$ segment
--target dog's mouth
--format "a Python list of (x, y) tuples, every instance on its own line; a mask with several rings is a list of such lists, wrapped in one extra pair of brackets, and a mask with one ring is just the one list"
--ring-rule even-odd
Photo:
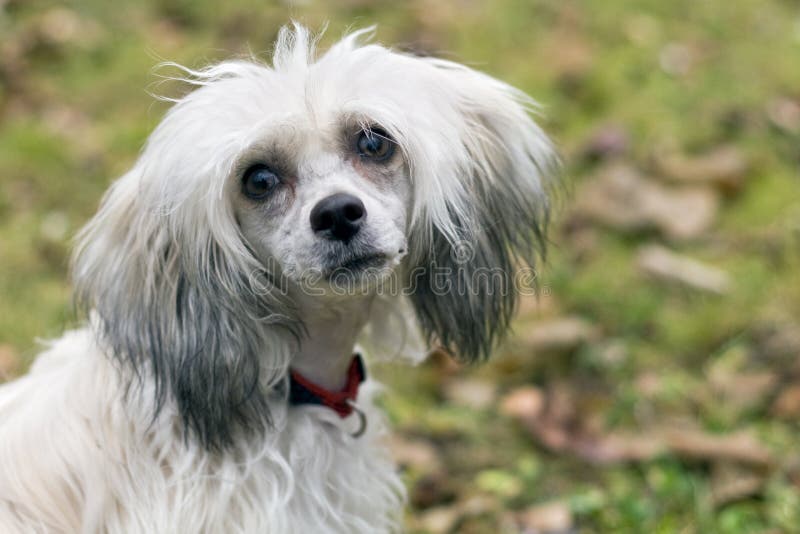
[(325, 277), (330, 279), (340, 275), (345, 276), (349, 274), (357, 274), (362, 272), (367, 269), (381, 267), (387, 262), (388, 258), (386, 254), (380, 253), (371, 253), (349, 258), (325, 270)]

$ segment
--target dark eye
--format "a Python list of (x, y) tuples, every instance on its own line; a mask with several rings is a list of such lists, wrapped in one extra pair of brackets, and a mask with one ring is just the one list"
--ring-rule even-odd
[(242, 184), (243, 192), (247, 197), (256, 200), (262, 200), (271, 194), (281, 182), (278, 176), (266, 166), (262, 164), (252, 166), (245, 171)]
[(372, 128), (363, 131), (359, 134), (356, 145), (356, 149), (359, 156), (377, 161), (384, 161), (391, 157), (394, 152), (395, 144), (389, 135), (383, 130), (379, 128)]

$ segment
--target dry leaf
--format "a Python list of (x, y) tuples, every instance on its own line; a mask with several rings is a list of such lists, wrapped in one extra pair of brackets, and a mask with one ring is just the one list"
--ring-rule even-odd
[(560, 353), (569, 352), (588, 342), (596, 340), (599, 336), (598, 330), (587, 321), (578, 317), (565, 317), (536, 322), (524, 332), (520, 329), (516, 332), (518, 340), (528, 349), (535, 354), (542, 353)]
[(692, 157), (687, 157), (682, 154), (673, 152), (657, 154), (655, 160), (656, 166), (661, 174), (677, 182), (712, 185), (724, 191), (733, 192), (740, 190), (749, 169), (748, 161), (737, 147), (728, 145), (723, 145), (712, 150), (708, 153)]
[(569, 507), (565, 502), (559, 501), (555, 501), (546, 503), (535, 505), (519, 513), (518, 517), (521, 527), (527, 532), (537, 532), (553, 534), (570, 532), (573, 526), (573, 518)]
[(500, 412), (507, 416), (521, 418), (534, 418), (538, 417), (544, 407), (545, 397), (543, 393), (539, 388), (532, 386), (525, 386), (514, 390), (503, 398), (500, 405)]
[(455, 378), (445, 383), (444, 388), (444, 395), (448, 400), (454, 404), (477, 410), (487, 409), (495, 402), (497, 389), (495, 384), (484, 380), (474, 379), (463, 379)]
[(740, 410), (749, 409), (761, 406), (774, 391), (779, 381), (779, 375), (774, 371), (750, 369), (746, 363), (753, 358), (750, 349), (740, 345), (730, 348), (712, 360), (707, 368), (706, 374), (708, 378), (708, 382), (716, 395), (721, 398), (725, 405)]
[(491, 497), (483, 495), (475, 495), (459, 503), (459, 508), (462, 514), (466, 516), (476, 516), (496, 511), (499, 508), (497, 500)]
[[(540, 401), (528, 393), (517, 393), (512, 403), (506, 400), (503, 404), (508, 414), (516, 417), (542, 446), (554, 452), (569, 452), (589, 462), (602, 464), (632, 461), (645, 461), (668, 452), (684, 458), (708, 461), (724, 460), (759, 466), (771, 466), (774, 462), (773, 455), (762, 443), (748, 433), (740, 432), (729, 434), (711, 434), (698, 429), (664, 425), (641, 429), (638, 433), (617, 431), (606, 432), (593, 420), (590, 412), (578, 408), (578, 400), (569, 388), (561, 384), (551, 388), (545, 398), (544, 408), (538, 407)], [(518, 408), (527, 401), (533, 408), (529, 410)]]
[(652, 195), (645, 206), (650, 210), (651, 216), (662, 233), (671, 240), (690, 240), (698, 237), (707, 231), (713, 223), (718, 210), (719, 200), (717, 194), (710, 189), (699, 187), (686, 187), (679, 190), (662, 192), (660, 197)]
[(730, 281), (727, 273), (714, 267), (709, 266), (691, 258), (677, 254), (659, 245), (647, 245), (642, 247), (637, 255), (637, 265), (645, 274), (669, 283), (676, 283), (689, 288), (717, 294), (723, 294), (727, 292), (730, 286)]
[(694, 239), (708, 230), (716, 217), (719, 201), (717, 194), (709, 188), (695, 187), (672, 188), (644, 179), (636, 169), (622, 164), (616, 164), (602, 170), (583, 186), (576, 197), (575, 213), (579, 216), (620, 231), (633, 232), (656, 229), (670, 239), (681, 240)]
[(418, 517), (418, 522), (424, 530), (433, 534), (444, 534), (453, 531), (460, 516), (459, 510), (454, 506), (440, 506), (428, 510), (422, 513)]
[(800, 384), (793, 384), (786, 387), (775, 400), (770, 410), (772, 414), (778, 417), (795, 420), (800, 414)]
[(639, 434), (627, 433), (612, 433), (607, 435), (583, 436), (573, 442), (572, 450), (577, 455), (587, 461), (598, 464), (608, 464), (638, 461), (648, 461), (666, 452), (666, 446), (656, 433), (643, 433)]
[(793, 134), (800, 133), (800, 103), (792, 99), (786, 98), (776, 98), (768, 104), (766, 112), (771, 123), (778, 128), (788, 133)]
[(669, 449), (676, 455), (687, 458), (703, 460), (726, 460), (765, 466), (771, 465), (774, 461), (772, 454), (763, 444), (750, 434), (743, 432), (739, 432), (731, 434), (711, 434), (695, 429), (672, 429), (664, 432), (664, 438)]
[(747, 409), (761, 405), (769, 394), (775, 389), (779, 378), (776, 373), (768, 371), (761, 371), (757, 372), (747, 372), (731, 374), (724, 376), (711, 376), (710, 381), (714, 390), (724, 398), (726, 404), (731, 405), (739, 409)]
[(726, 462), (721, 462), (714, 465), (711, 478), (711, 491), (713, 504), (718, 507), (737, 501), (755, 496), (762, 492), (766, 480), (764, 474), (755, 472), (742, 466)]
[(501, 514), (501, 507), (495, 499), (484, 495), (476, 495), (465, 500), (456, 502), (451, 505), (434, 507), (420, 514), (415, 522), (418, 528), (433, 533), (441, 533), (458, 532), (463, 523), (471, 518), (491, 514)]
[(398, 434), (392, 434), (388, 441), (389, 448), (392, 452), (392, 456), (398, 464), (403, 467), (410, 467), (428, 473), (440, 471), (443, 466), (441, 458), (436, 448), (428, 441), (421, 439), (411, 439), (403, 437)]

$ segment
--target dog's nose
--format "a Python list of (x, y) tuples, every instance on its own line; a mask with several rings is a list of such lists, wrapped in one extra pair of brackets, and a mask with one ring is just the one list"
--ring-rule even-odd
[(366, 210), (362, 201), (353, 195), (345, 193), (337, 193), (321, 200), (313, 208), (310, 215), (310, 223), (313, 231), (320, 236), (333, 240), (348, 241), (358, 232), (366, 217)]

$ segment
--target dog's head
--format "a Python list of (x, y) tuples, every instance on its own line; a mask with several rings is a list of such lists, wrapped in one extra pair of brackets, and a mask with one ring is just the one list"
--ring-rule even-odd
[[(365, 32), (352, 33), (316, 60), (313, 41), (302, 27), (281, 31), (272, 67), (245, 61), (226, 62), (201, 71), (188, 71), (185, 80), (199, 87), (177, 102), (151, 136), (136, 165), (110, 188), (99, 212), (80, 235), (73, 268), (78, 301), (86, 310), (96, 309), (97, 327), (114, 355), (153, 376), (158, 404), (174, 399), (188, 427), (208, 446), (224, 446), (240, 428), (262, 429), (269, 424), (267, 398), (285, 376), (294, 340), (304, 335), (294, 296), (300, 289), (321, 299), (356, 298), (381, 293), (381, 298), (409, 298), (423, 333), (466, 361), (483, 359), (506, 328), (515, 303), (514, 277), (518, 267), (530, 265), (542, 244), (548, 206), (544, 190), (555, 160), (548, 140), (528, 115), (534, 105), (524, 94), (486, 75), (447, 61), (415, 57), (358, 42)], [(342, 293), (340, 282), (360, 282)]]

